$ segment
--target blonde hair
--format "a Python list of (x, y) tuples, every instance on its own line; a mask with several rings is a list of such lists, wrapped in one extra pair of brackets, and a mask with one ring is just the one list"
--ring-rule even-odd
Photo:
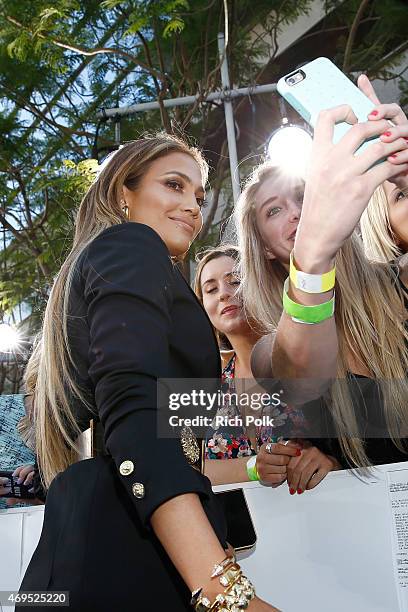
[(397, 238), (391, 227), (388, 210), (388, 200), (384, 188), (381, 184), (376, 190), (370, 199), (369, 203), (362, 215), (360, 222), (361, 235), (364, 247), (365, 253), (368, 259), (377, 262), (388, 262), (399, 257), (402, 253), (400, 249), (397, 245)]
[[(204, 308), (203, 299), (203, 294), (201, 280), (202, 273), (205, 266), (211, 261), (223, 257), (229, 257), (238, 263), (239, 251), (237, 246), (229, 244), (224, 244), (217, 247), (211, 247), (196, 254), (196, 262), (198, 263), (195, 274), (194, 283), (194, 291), (200, 302)], [(213, 329), (220, 349), (226, 350), (231, 350), (231, 345), (227, 337), (214, 327)]]
[[(349, 390), (342, 380), (347, 376), (347, 358), (351, 351), (354, 358), (371, 373), (378, 383), (384, 402), (384, 413), (390, 435), (395, 444), (401, 451), (405, 450), (401, 441), (401, 426), (406, 436), (408, 420), (408, 383), (406, 375), (408, 369), (407, 332), (404, 325), (407, 317), (404, 301), (404, 294), (399, 284), (396, 272), (388, 265), (371, 263), (366, 259), (359, 236), (355, 232), (336, 255), (336, 322), (339, 344), (338, 370), (337, 375), (340, 380), (333, 384), (327, 398), (333, 417), (341, 447), (352, 466), (361, 467), (370, 465), (363, 442), (358, 436), (358, 428), (356, 416)], [(283, 283), (288, 273), (279, 262), (268, 260), (256, 223), (254, 210), (256, 194), (263, 181), (279, 173), (279, 169), (266, 162), (254, 171), (240, 197), (235, 212), (238, 241), (241, 254), (240, 267), (245, 308), (266, 332), (275, 331), (281, 317)], [(392, 394), (389, 386), (392, 379)]]
[(78, 387), (73, 374), (75, 363), (70, 351), (67, 324), (71, 286), (78, 259), (84, 250), (101, 232), (110, 227), (127, 221), (121, 202), (124, 186), (131, 190), (136, 190), (151, 162), (170, 153), (178, 152), (190, 155), (199, 165), (204, 183), (207, 179), (208, 166), (198, 150), (189, 146), (180, 139), (166, 134), (159, 134), (127, 143), (112, 155), (83, 199), (78, 211), (72, 248), (55, 279), (45, 311), (42, 332), (40, 353), (31, 358), (38, 360), (34, 402), (35, 406), (36, 448), (43, 482), (47, 488), (55, 476), (76, 460), (78, 450), (74, 439), (81, 433), (71, 406), (73, 398), (79, 398), (86, 406), (91, 407), (85, 396), (85, 392)]
[[(33, 343), (33, 347), (31, 355), (24, 372), (23, 383), (26, 393), (24, 399), (24, 403), (26, 410), (26, 414), (22, 416), (17, 425), (17, 430), (25, 445), (35, 452), (35, 436), (34, 411), (33, 398), (37, 381), (41, 350), (41, 343), (39, 338), (36, 338)], [(27, 414), (27, 402), (29, 410)]]
[(264, 181), (280, 174), (279, 168), (266, 162), (256, 168), (248, 180), (234, 210), (234, 218), (240, 254), (239, 272), (241, 279), (241, 291), (244, 308), (255, 321), (261, 333), (268, 333), (276, 329), (282, 312), (282, 288), (287, 275), (285, 268), (277, 259), (271, 260), (267, 256), (263, 241), (256, 222), (255, 211), (255, 200), (258, 189)]

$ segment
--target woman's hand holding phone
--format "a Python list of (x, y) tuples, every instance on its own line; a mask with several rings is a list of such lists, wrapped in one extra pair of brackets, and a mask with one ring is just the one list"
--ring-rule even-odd
[[(34, 467), (31, 463), (26, 465), (22, 465), (15, 469), (12, 473), (10, 472), (8, 477), (0, 476), (0, 497), (9, 496), (12, 490), (10, 484), (10, 478), (12, 478), (16, 484), (26, 487), (31, 487), (33, 483), (34, 473)], [(42, 500), (38, 499), (32, 495), (29, 497), (7, 497), (6, 503), (8, 507), (12, 507), (16, 505), (41, 505), (44, 503)], [(33, 489), (29, 488), (28, 493), (32, 493)], [(1, 472), (4, 474), (7, 472)]]
[[(294, 248), (295, 260), (304, 272), (320, 274), (330, 269), (337, 252), (354, 230), (372, 194), (381, 183), (394, 178), (401, 173), (408, 171), (408, 163), (395, 164), (389, 160), (389, 156), (408, 149), (408, 142), (400, 136), (389, 142), (381, 140), (371, 144), (357, 156), (353, 154), (366, 140), (380, 136), (390, 129), (389, 122), (384, 118), (359, 124), (350, 106), (342, 105), (320, 113), (315, 128), (311, 159), (307, 176), (301, 217), (296, 236)], [(337, 144), (333, 144), (333, 134), (335, 125), (340, 122), (348, 122), (352, 127)]]
[[(368, 120), (373, 122), (385, 119), (391, 121), (393, 125), (388, 125), (387, 129), (380, 137), (381, 141), (388, 144), (396, 141), (402, 138), (408, 143), (408, 121), (407, 117), (398, 104), (382, 104), (378, 98), (372, 85), (366, 75), (361, 75), (358, 79), (358, 85), (360, 89), (376, 106), (373, 112), (368, 116)], [(388, 161), (396, 167), (401, 167), (408, 162), (408, 147), (399, 151), (388, 157)], [(388, 179), (401, 188), (407, 187), (408, 183), (408, 175), (406, 170), (402, 170), (399, 174)]]

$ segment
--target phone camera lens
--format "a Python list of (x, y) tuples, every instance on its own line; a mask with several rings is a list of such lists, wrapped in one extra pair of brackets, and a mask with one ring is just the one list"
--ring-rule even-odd
[(296, 82), (294, 77), (290, 77), (288, 80), (288, 84), (291, 85), (292, 85)]

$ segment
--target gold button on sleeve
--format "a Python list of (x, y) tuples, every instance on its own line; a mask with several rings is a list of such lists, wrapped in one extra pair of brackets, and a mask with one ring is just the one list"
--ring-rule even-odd
[(134, 472), (134, 465), (132, 461), (130, 460), (125, 460), (120, 464), (119, 469), (121, 475), (123, 476), (127, 476)]
[(132, 490), (133, 494), (137, 499), (141, 499), (144, 497), (145, 493), (145, 488), (143, 484), (141, 483), (134, 483), (132, 486)]

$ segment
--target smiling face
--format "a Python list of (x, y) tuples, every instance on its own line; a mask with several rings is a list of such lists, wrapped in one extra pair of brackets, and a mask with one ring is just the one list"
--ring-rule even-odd
[(389, 221), (396, 238), (397, 244), (403, 252), (408, 252), (408, 184), (404, 190), (387, 181), (383, 185), (387, 200)]
[(129, 210), (129, 220), (147, 225), (157, 232), (165, 243), (171, 256), (179, 256), (186, 252), (201, 228), (202, 224), (201, 208), (204, 202), (204, 188), (200, 169), (193, 157), (185, 153), (172, 152), (151, 162), (136, 190), (132, 191), (125, 187), (123, 189), (124, 200)]
[(233, 258), (226, 256), (221, 256), (209, 261), (203, 268), (201, 274), (201, 286), (203, 305), (214, 328), (228, 337), (235, 334), (248, 332), (249, 327), (242, 306), (236, 294), (240, 284), (239, 280), (234, 274), (234, 270), (236, 263)]
[(265, 249), (266, 254), (269, 259), (277, 259), (283, 264), (289, 264), (290, 254), (293, 249), (296, 232), (300, 217), (304, 190), (304, 184), (300, 182), (289, 182), (287, 178), (274, 175), (265, 179), (257, 191), (255, 198), (255, 221)]

